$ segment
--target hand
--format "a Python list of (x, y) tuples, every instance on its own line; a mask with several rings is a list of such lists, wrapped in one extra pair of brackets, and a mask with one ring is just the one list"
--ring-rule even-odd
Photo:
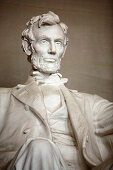
[(91, 169), (94, 170), (112, 170), (113, 166), (113, 158), (110, 159), (104, 162), (98, 166), (94, 168)]
[(95, 129), (95, 133), (98, 135), (104, 136), (108, 135), (113, 134), (113, 112), (112, 107), (110, 107), (106, 109), (107, 110), (102, 113), (104, 114), (97, 115), (97, 118), (95, 118), (94, 123)]

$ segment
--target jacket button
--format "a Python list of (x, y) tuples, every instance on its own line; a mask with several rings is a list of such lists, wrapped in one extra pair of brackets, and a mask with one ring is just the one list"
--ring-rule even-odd
[(26, 134), (30, 132), (30, 131), (29, 127), (27, 130), (26, 128), (23, 132), (23, 134)]
[(29, 106), (27, 105), (25, 105), (25, 110), (28, 111), (29, 111)]

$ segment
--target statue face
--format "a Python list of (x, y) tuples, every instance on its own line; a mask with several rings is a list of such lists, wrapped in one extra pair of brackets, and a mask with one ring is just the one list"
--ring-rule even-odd
[(35, 39), (32, 44), (33, 51), (31, 59), (32, 63), (34, 68), (42, 72), (47, 73), (53, 73), (57, 72), (60, 68), (61, 59), (64, 53), (66, 45), (64, 45), (66, 40), (66, 38), (60, 25), (54, 25), (52, 26), (43, 26), (40, 28), (36, 28), (36, 25), (33, 29), (33, 32)]

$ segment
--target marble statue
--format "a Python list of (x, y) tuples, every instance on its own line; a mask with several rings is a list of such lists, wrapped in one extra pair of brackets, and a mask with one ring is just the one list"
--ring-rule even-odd
[(22, 33), (22, 45), (24, 52), (28, 55), (28, 60), (31, 64), (33, 66), (26, 84), (19, 84), (13, 88), (1, 88), (0, 91), (0, 170), (92, 170), (109, 170), (113, 169), (113, 103), (110, 102), (96, 95), (81, 93), (75, 90), (70, 90), (64, 85), (68, 80), (61, 75), (58, 71), (60, 70), (61, 59), (63, 58), (68, 42), (67, 33), (68, 27), (60, 21), (59, 17), (53, 12), (50, 11), (46, 14), (34, 17), (26, 24), (26, 28)]

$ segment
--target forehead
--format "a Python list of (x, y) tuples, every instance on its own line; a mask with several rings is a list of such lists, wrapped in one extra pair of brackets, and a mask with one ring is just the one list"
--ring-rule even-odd
[(35, 40), (37, 40), (44, 37), (46, 38), (55, 39), (63, 39), (64, 41), (65, 37), (64, 33), (60, 25), (56, 24), (58, 25), (46, 26), (42, 26), (39, 28), (35, 25), (33, 28), (33, 34), (35, 38)]

